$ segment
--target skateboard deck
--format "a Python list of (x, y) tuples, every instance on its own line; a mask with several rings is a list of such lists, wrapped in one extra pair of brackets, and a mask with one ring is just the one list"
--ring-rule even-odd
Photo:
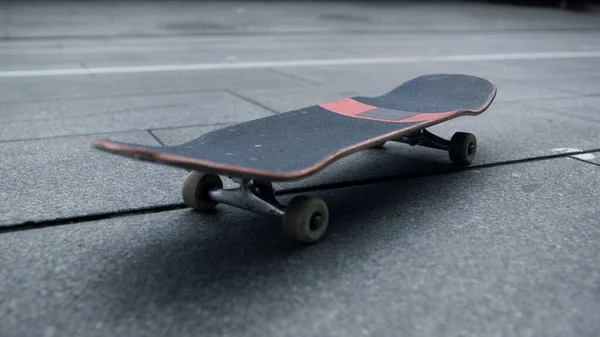
[(96, 149), (131, 158), (198, 171), (265, 181), (283, 181), (296, 180), (317, 172), (338, 159), (353, 153), (463, 115), (479, 115), (489, 107), (496, 95), (495, 83), (481, 77), (459, 74), (432, 74), (413, 78), (385, 94), (373, 97), (359, 96), (336, 100), (221, 128), (179, 145), (167, 146), (153, 146), (94, 139), (91, 144)]

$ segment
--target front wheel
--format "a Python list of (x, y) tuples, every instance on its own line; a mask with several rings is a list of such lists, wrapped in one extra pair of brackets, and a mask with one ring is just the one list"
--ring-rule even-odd
[(451, 161), (458, 165), (465, 166), (471, 164), (475, 157), (477, 152), (477, 141), (475, 136), (471, 133), (457, 132), (452, 137), (450, 141), (449, 150), (449, 154)]
[(286, 207), (283, 219), (283, 230), (285, 235), (291, 239), (305, 243), (313, 243), (318, 241), (324, 234), (327, 228), (329, 219), (329, 212), (326, 204), (322, 199), (306, 196), (297, 196), (290, 201)]
[(181, 195), (183, 200), (186, 205), (200, 211), (206, 212), (214, 209), (218, 204), (217, 202), (211, 199), (209, 193), (211, 190), (223, 188), (223, 183), (220, 177), (215, 174), (192, 171), (187, 176), (181, 188)]

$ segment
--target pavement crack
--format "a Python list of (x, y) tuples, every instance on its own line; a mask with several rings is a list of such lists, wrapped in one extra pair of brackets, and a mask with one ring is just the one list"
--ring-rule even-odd
[(258, 106), (275, 114), (279, 114), (279, 111), (278, 111), (267, 106), (252, 99), (237, 93), (231, 90), (227, 89), (224, 90), (224, 91), (236, 97), (252, 104)]
[(189, 207), (183, 203), (179, 204), (171, 204), (155, 206), (144, 208), (140, 208), (118, 211), (102, 213), (97, 213), (78, 216), (59, 218), (49, 220), (31, 221), (0, 226), (0, 234), (26, 230), (38, 229), (48, 227), (67, 225), (96, 221), (120, 217), (147, 214), (177, 210)]

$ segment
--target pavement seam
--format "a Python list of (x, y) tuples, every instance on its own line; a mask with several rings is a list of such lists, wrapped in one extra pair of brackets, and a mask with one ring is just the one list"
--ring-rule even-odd
[(572, 156), (570, 157), (568, 157), (576, 160), (577, 160), (584, 163), (593, 165), (598, 166), (600, 167), (600, 164), (583, 159)]
[(273, 72), (279, 75), (280, 75), (293, 79), (302, 81), (310, 84), (317, 85), (321, 85), (322, 83), (306, 78), (302, 76), (297, 75), (288, 73), (280, 69), (270, 68), (266, 68), (266, 70)]
[[(396, 175), (327, 184), (322, 184), (295, 188), (283, 189), (275, 192), (275, 196), (282, 196), (311, 191), (317, 191), (360, 186), (369, 184), (420, 178), (467, 171), (504, 166), (563, 158), (573, 158), (572, 155), (600, 152), (600, 148), (597, 149), (537, 157), (526, 158), (503, 162), (478, 165), (462, 168), (434, 171), (427, 173), (416, 173), (404, 175)], [(82, 223), (120, 217), (164, 212), (189, 208), (188, 206), (182, 203), (178, 203), (117, 211), (92, 214), (46, 220), (30, 221), (0, 226), (0, 234), (26, 230), (38, 229), (48, 227)]]
[(127, 216), (157, 213), (182, 209), (187, 208), (187, 204), (179, 203), (177, 204), (171, 204), (163, 205), (109, 212), (86, 214), (88, 215), (59, 218), (48, 220), (28, 221), (20, 223), (0, 226), (0, 234), (26, 230), (37, 229), (65, 225), (103, 220), (113, 218)]
[(178, 103), (176, 104), (164, 104), (162, 105), (156, 104), (148, 106), (142, 106), (132, 107), (121, 109), (108, 110), (104, 111), (95, 111), (88, 113), (74, 115), (66, 117), (52, 117), (44, 118), (22, 119), (10, 120), (7, 122), (0, 122), (0, 125), (12, 123), (26, 123), (41, 122), (61, 120), (68, 120), (87, 119), (85, 118), (100, 116), (105, 117), (109, 115), (117, 115), (122, 113), (137, 112), (146, 112), (154, 110), (158, 110), (167, 108), (171, 108), (188, 107), (192, 104), (184, 104)]
[(240, 94), (235, 92), (235, 91), (229, 89), (225, 89), (224, 92), (228, 93), (233, 96), (240, 99), (264, 109), (274, 114), (279, 114), (280, 112), (265, 105), (259, 102)]
[(161, 127), (146, 129), (143, 128), (139, 129), (131, 129), (125, 130), (100, 132), (86, 133), (63, 135), (52, 136), (44, 137), (36, 137), (20, 139), (14, 139), (0, 140), (0, 144), (5, 143), (9, 143), (29, 141), (33, 141), (42, 140), (63, 138), (72, 137), (80, 137), (102, 135), (120, 134), (124, 134), (138, 132), (146, 132), (149, 130), (167, 130), (188, 128), (195, 127), (200, 127), (223, 126), (227, 126), (233, 123), (215, 123), (213, 124), (198, 124), (178, 126), (165, 127)]
[(155, 128), (154, 128), (149, 129), (153, 131), (162, 130), (172, 130), (188, 128), (197, 127), (203, 127), (224, 126), (228, 126), (237, 123), (241, 123), (244, 121), (236, 121), (232, 122), (222, 123), (200, 124), (195, 124), (180, 126), (159, 127)]
[(162, 146), (164, 147), (165, 145), (162, 140), (160, 140), (158, 136), (155, 135), (152, 131), (153, 130), (147, 129), (146, 131)]
[(136, 93), (116, 94), (70, 97), (61, 97), (37, 98), (29, 98), (22, 100), (14, 100), (0, 101), (0, 105), (5, 104), (17, 104), (40, 103), (46, 102), (67, 101), (87, 100), (111, 98), (124, 98), (133, 97), (154, 96), (177, 95), (197, 93), (213, 93), (224, 92), (225, 88), (215, 88), (213, 89), (182, 90), (168, 91), (144, 92)]

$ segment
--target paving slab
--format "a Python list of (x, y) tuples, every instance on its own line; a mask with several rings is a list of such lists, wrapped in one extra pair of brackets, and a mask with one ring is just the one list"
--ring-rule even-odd
[(135, 95), (147, 95), (171, 93), (187, 93), (200, 91), (242, 88), (271, 88), (301, 86), (311, 85), (310, 83), (262, 69), (237, 69), (235, 70), (210, 70), (199, 72), (193, 71), (146, 73), (106, 74), (90, 76), (79, 75), (8, 78), (0, 78), (0, 102), (41, 100), (51, 99), (90, 98)]
[[(549, 88), (570, 92), (581, 95), (600, 95), (600, 74), (592, 75), (588, 74), (587, 76), (574, 77), (566, 78), (556, 78), (551, 81), (540, 81), (535, 84)], [(530, 83), (533, 81), (529, 81)]]
[[(592, 96), (590, 97), (582, 97), (574, 99), (569, 98), (553, 100), (548, 102), (540, 101), (527, 102), (528, 105), (538, 108), (546, 108), (565, 115), (569, 115), (581, 117), (593, 121), (600, 121), (600, 96)], [(598, 134), (593, 137), (597, 138)]]
[(560, 98), (565, 97), (565, 93), (569, 93), (581, 96), (584, 95), (596, 95), (600, 94), (600, 58), (591, 58), (589, 59), (573, 59), (522, 61), (507, 61), (497, 62), (498, 68), (495, 76), (499, 79), (520, 83), (527, 87), (541, 89), (550, 89), (557, 93), (556, 96)]
[(157, 141), (147, 132), (132, 132), (134, 133), (64, 137), (35, 140), (0, 143), (0, 156), (3, 160), (0, 172), (0, 227), (31, 222), (39, 222), (50, 221), (61, 218), (78, 217), (100, 213), (108, 213), (175, 203), (180, 203), (177, 187), (180, 183), (184, 173), (172, 168), (120, 160), (120, 159), (90, 148), (91, 139), (99, 136), (115, 140), (137, 142), (158, 145)]
[(271, 112), (225, 92), (192, 92), (177, 94), (151, 95), (147, 94), (142, 95), (83, 99), (72, 99), (38, 102), (22, 102), (0, 103), (0, 116), (4, 129), (0, 134), (0, 141), (84, 134), (101, 133), (176, 127), (193, 125), (234, 123), (271, 115)]
[(175, 336), (343, 336), (350, 335), (455, 336), (474, 335), (595, 336), (600, 332), (598, 291), (600, 282), (600, 229), (597, 225), (600, 188), (597, 166), (563, 158), (311, 193), (326, 199), (330, 207), (332, 225), (323, 241), (313, 246), (296, 245), (282, 238), (277, 220), (222, 206), (212, 215), (202, 216), (188, 209), (37, 229), (2, 233), (0, 262), (3, 284), (0, 290), (0, 321), (4, 336), (80, 335)]

